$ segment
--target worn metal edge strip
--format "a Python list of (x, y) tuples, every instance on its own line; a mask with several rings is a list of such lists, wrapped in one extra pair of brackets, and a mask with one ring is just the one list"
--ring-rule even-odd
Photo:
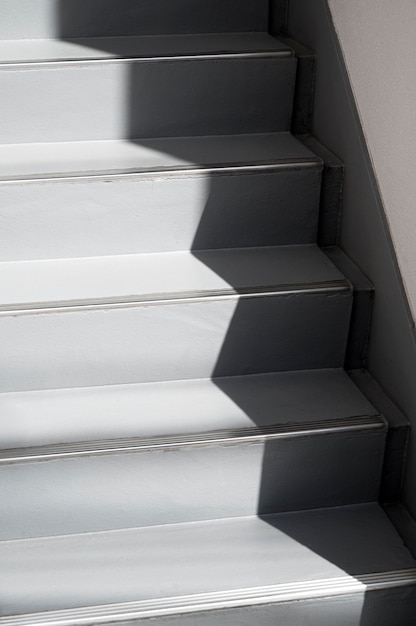
[(136, 296), (123, 298), (123, 297), (103, 299), (98, 298), (93, 300), (61, 301), (57, 302), (49, 301), (35, 303), (0, 305), (0, 316), (11, 316), (86, 311), (104, 310), (137, 307), (145, 307), (186, 303), (201, 303), (209, 301), (218, 301), (234, 299), (241, 299), (263, 297), (274, 297), (303, 294), (320, 293), (339, 293), (352, 291), (348, 281), (342, 280), (296, 285), (245, 288), (238, 291), (231, 288), (217, 291), (191, 292), (183, 292), (179, 294), (151, 294), (140, 297)]
[(260, 587), (156, 599), (145, 601), (130, 602), (35, 613), (0, 618), (0, 626), (63, 626), (117, 622), (134, 620), (144, 618), (195, 613), (214, 610), (222, 610), (248, 606), (285, 603), (297, 601), (373, 592), (400, 587), (416, 585), (416, 569), (408, 569), (353, 576), (347, 575), (335, 578), (303, 581)]
[(273, 172), (285, 169), (299, 169), (314, 168), (322, 166), (322, 160), (311, 157), (301, 158), (290, 158), (283, 160), (258, 161), (257, 163), (241, 163), (196, 165), (188, 164), (165, 168), (161, 167), (149, 168), (144, 170), (137, 168), (110, 169), (105, 171), (94, 171), (58, 173), (54, 174), (48, 173), (28, 175), (21, 175), (0, 176), (0, 185), (27, 183), (91, 181), (132, 177), (137, 178), (174, 177), (180, 176), (185, 177), (207, 175), (226, 175), (235, 174)]
[(44, 69), (60, 67), (73, 67), (93, 65), (123, 64), (165, 62), (180, 62), (184, 61), (250, 59), (285, 59), (293, 57), (293, 52), (287, 48), (283, 50), (257, 50), (237, 52), (229, 51), (224, 52), (176, 53), (162, 55), (134, 56), (130, 55), (102, 57), (98, 56), (94, 56), (82, 58), (70, 57), (63, 59), (21, 60), (12, 60), (8, 61), (0, 60), (0, 70), (23, 70), (44, 68)]
[(386, 420), (380, 415), (369, 416), (365, 415), (345, 418), (290, 424), (279, 424), (266, 427), (251, 427), (232, 430), (224, 430), (172, 436), (163, 436), (152, 438), (129, 438), (49, 445), (6, 450), (0, 451), (0, 464), (5, 464), (52, 460), (85, 456), (95, 456), (133, 452), (148, 452), (156, 450), (171, 450), (180, 448), (199, 447), (214, 445), (234, 445), (244, 443), (264, 443), (269, 441), (309, 436), (326, 435), (379, 430), (386, 430)]

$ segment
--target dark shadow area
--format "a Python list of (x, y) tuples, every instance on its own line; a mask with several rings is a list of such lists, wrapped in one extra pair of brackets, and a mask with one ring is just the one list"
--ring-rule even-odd
[[(289, 513), (275, 517), (271, 515), (267, 516), (262, 519), (324, 559), (340, 568), (344, 572), (359, 576), (368, 574), (368, 569), (371, 565), (373, 571), (383, 572), (392, 569), (392, 564), (400, 559), (402, 563), (412, 567), (414, 563), (406, 549), (388, 521), (375, 506), (370, 504), (350, 507), (348, 511), (342, 508), (338, 508), (317, 510), (295, 514)], [(369, 537), (368, 524), (372, 526), (374, 533)], [(379, 549), (384, 544), (385, 550)]]
[(69, 39), (83, 37), (91, 37), (183, 34), (219, 32), (242, 32), (250, 28), (254, 31), (267, 30), (267, 2), (253, 2), (246, 0), (174, 0), (116, 0), (59, 0), (58, 10), (61, 39)]
[[(200, 220), (192, 245), (195, 256), (199, 250), (215, 248), (251, 247), (285, 245), (289, 237), (293, 238), (297, 244), (310, 244), (310, 234), (315, 232), (315, 209), (313, 205), (299, 202), (301, 193), (299, 184), (296, 189), (300, 194), (290, 192), (297, 186), (295, 182), (297, 175), (294, 170), (284, 172), (277, 170), (266, 173), (248, 173), (244, 175), (231, 175), (212, 174), (210, 180), (210, 194)], [(257, 190), (261, 188), (261, 195)], [(303, 204), (303, 211), (299, 210)]]
[[(214, 382), (248, 415), (254, 426), (261, 429), (278, 423), (281, 407), (270, 402), (262, 396), (255, 397), (226, 377), (294, 370), (342, 367), (349, 312), (349, 305), (344, 295), (292, 294), (280, 298), (264, 295), (252, 298), (240, 298), (212, 375)], [(354, 454), (364, 456), (359, 437), (352, 437), (339, 457), (339, 448), (331, 448), (335, 436), (316, 437), (313, 448), (303, 445), (302, 438), (267, 443), (264, 448), (262, 478), (259, 487), (258, 513), (264, 520), (346, 572), (356, 573), (360, 551), (368, 540), (366, 533), (358, 536), (356, 545), (339, 551), (338, 547), (349, 534), (348, 524), (334, 512), (331, 526), (325, 527), (318, 512), (316, 532), (294, 522), (290, 515), (278, 521), (267, 515), (278, 512), (349, 504), (351, 497), (343, 486), (353, 484), (360, 502), (375, 500), (378, 495), (364, 484), (360, 492), (361, 467), (358, 462), (356, 476), (348, 475), (345, 464)], [(283, 129), (283, 119), (276, 112), (276, 125), (272, 128), (261, 110), (243, 106), (240, 91), (223, 101), (229, 85), (230, 68), (213, 60), (130, 64), (125, 136), (137, 144), (149, 137), (163, 137), (243, 133), (246, 127), (257, 133)], [(211, 259), (204, 250), (213, 249), (311, 243), (317, 234), (316, 192), (306, 210), (297, 186), (297, 171), (270, 171), (263, 172), (205, 174), (209, 181), (209, 195), (190, 246), (194, 255), (238, 291), (248, 291), (237, 280), (241, 269)], [(176, 1), (165, 0), (136, 3), (133, 11), (130, 1), (98, 0), (63, 0), (61, 4), (61, 39), (90, 36), (128, 35), (210, 31), (218, 24), (210, 0), (194, 2), (187, 0), (179, 3), (186, 10), (187, 6), (197, 7), (185, 24), (179, 20)], [(222, 22), (223, 31), (241, 29), (251, 10), (256, 13), (254, 3), (237, 4), (232, 0), (216, 0), (217, 11), (231, 18)], [(170, 141), (157, 147), (196, 166), (215, 165), (217, 159), (183, 144), (174, 149)], [(248, 71), (253, 102), (257, 94), (264, 94), (264, 74), (257, 75), (247, 59), (241, 67), (241, 85), (246, 84)], [(330, 475), (322, 470), (321, 458), (327, 454), (335, 471)], [(384, 565), (374, 549), (375, 566), (383, 569)], [(201, 65), (204, 69), (204, 90), (199, 89)], [(111, 52), (118, 53), (117, 42), (113, 42)]]
[[(288, 129), (290, 116), (290, 83), (293, 67), (291, 60), (276, 72), (274, 59), (270, 57), (259, 59), (254, 58), (240, 59), (189, 59), (178, 61), (165, 61), (158, 63), (134, 62), (130, 64), (130, 109), (127, 114), (126, 137), (138, 140), (145, 138), (230, 135), (236, 134), (277, 132)], [(264, 99), (259, 107), (258, 93), (263, 93)]]

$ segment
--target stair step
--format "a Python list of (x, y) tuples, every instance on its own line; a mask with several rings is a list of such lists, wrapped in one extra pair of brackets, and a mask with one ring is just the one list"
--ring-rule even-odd
[(378, 494), (387, 425), (342, 370), (325, 370), (148, 384), (1, 394), (2, 434), (0, 458), (0, 497), (3, 504), (1, 538), (6, 539), (114, 529), (119, 527), (160, 524), (373, 501)]
[[(20, 278), (21, 284), (9, 290), (12, 302), (4, 302), (0, 322), (2, 376), (1, 391), (14, 391), (170, 380), (262, 373), (297, 369), (342, 367), (352, 300), (352, 287), (319, 250), (310, 247), (280, 250), (272, 249), (214, 251), (196, 255), (176, 253), (144, 256), (132, 263), (124, 280), (108, 268), (126, 268), (124, 258), (34, 262), (35, 266), (44, 266), (43, 283), (32, 278), (30, 263), (5, 264), (5, 273), (10, 268), (9, 280)], [(120, 280), (124, 292), (115, 303), (105, 283), (108, 278), (111, 289)], [(69, 269), (61, 285), (64, 274), (57, 270), (65, 266)], [(142, 277), (132, 275), (140, 266)], [(183, 273), (179, 276), (171, 271), (175, 267)], [(30, 280), (37, 284), (30, 289)]]
[(316, 167), (322, 164), (321, 160), (288, 132), (182, 137), (171, 137), (151, 139), (98, 141), (33, 143), (26, 144), (0, 145), (0, 180), (6, 182), (57, 179), (72, 177), (104, 177), (135, 174), (163, 174), (183, 172), (189, 176), (202, 171), (209, 173), (217, 170), (221, 172), (246, 170), (251, 171), (290, 167), (296, 165), (303, 167)]
[(32, 259), (92, 256), (178, 250), (314, 243), (316, 239), (322, 165), (319, 159), (287, 132), (268, 135), (247, 135), (151, 140), (139, 143), (123, 142), (97, 142), (0, 146), (0, 213), (2, 224), (0, 235), (0, 259), (6, 261)]
[(0, 105), (0, 135), (4, 144), (52, 141), (115, 140), (123, 138), (134, 138), (235, 133), (286, 131), (290, 129), (296, 68), (296, 59), (277, 44), (277, 50), (254, 52), (250, 49), (242, 53), (242, 43), (237, 42), (236, 55), (231, 52), (233, 40), (226, 46), (231, 51), (205, 54), (200, 51), (216, 48), (213, 40), (209, 46), (204, 35), (202, 42), (195, 36), (195, 52), (188, 43), (185, 57), (177, 42), (178, 56), (171, 52), (161, 58), (154, 58), (156, 47), (148, 44), (149, 52), (141, 51), (145, 58), (130, 58), (128, 63), (119, 58), (95, 59), (98, 51), (93, 50), (94, 58), (46, 63), (7, 63), (0, 66), (1, 82), (4, 92)]
[(0, 299), (0, 312), (65, 307), (96, 306), (109, 304), (138, 303), (240, 294), (310, 291), (316, 289), (338, 290), (345, 287), (345, 279), (316, 245), (212, 250), (188, 252), (176, 252), (36, 261), (6, 262), (0, 264), (0, 281), (4, 286)]
[[(34, 456), (39, 453), (38, 447), (111, 440), (116, 449), (117, 441), (128, 438), (144, 439), (201, 434), (214, 432), (233, 433), (238, 430), (260, 428), (297, 428), (313, 423), (350, 420), (362, 416), (376, 416), (377, 412), (341, 369), (275, 373), (223, 378), (65, 389), (0, 394), (1, 436), (0, 446), (2, 459), (29, 454), (27, 448), (32, 447)], [(72, 447), (67, 454), (77, 455)]]
[(157, 525), (316, 508), (375, 501), (379, 492), (387, 425), (381, 416), (364, 416), (341, 419), (265, 427), (258, 427), (170, 437), (93, 442), (38, 448), (4, 451), (0, 468), (0, 495), (2, 503), (2, 521), (0, 536), (2, 540), (111, 530), (120, 528)]
[(0, 25), (0, 39), (66, 38), (133, 35), (165, 35), (181, 33), (198, 33), (258, 31), (267, 31), (269, 13), (268, 0), (200, 0), (196, 3), (192, 0), (144, 0), (118, 0), (117, 4), (110, 0), (84, 0), (16, 0), (2, 0), (2, 19)]
[(281, 42), (267, 33), (208, 33), (210, 34), (187, 35), (108, 37), (84, 38), (66, 40), (52, 39), (6, 40), (0, 41), (0, 67), (4, 64), (30, 64), (97, 60), (101, 62), (114, 59), (140, 59), (144, 60), (159, 59), (176, 59), (182, 57), (210, 57), (221, 58), (227, 56), (260, 57), (264, 55), (270, 56), (287, 57), (293, 56), (291, 49)]
[[(2, 609), (1, 626), (25, 626), (31, 624), (52, 624), (59, 626), (88, 623), (135, 622), (141, 618), (171, 616), (183, 621), (187, 614), (198, 624), (198, 613), (221, 609), (229, 616), (240, 607), (268, 605), (277, 612), (287, 609), (287, 602), (296, 601), (289, 610), (292, 621), (307, 605), (314, 614), (313, 600), (343, 601), (342, 595), (349, 600), (350, 619), (344, 623), (359, 626), (361, 610), (357, 613), (354, 599), (359, 599), (361, 607), (376, 593), (382, 602), (389, 589), (410, 586), (413, 593), (416, 582), (416, 564), (380, 508), (374, 504), (271, 516), (220, 520), (51, 538), (1, 542), (0, 598)], [(214, 612), (209, 623), (218, 624), (218, 613)], [(410, 624), (411, 612), (401, 624)], [(394, 608), (395, 614), (402, 610), (398, 604)]]

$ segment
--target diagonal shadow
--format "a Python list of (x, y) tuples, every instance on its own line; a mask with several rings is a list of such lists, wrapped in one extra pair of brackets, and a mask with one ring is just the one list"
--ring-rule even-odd
[[(261, 399), (257, 400), (241, 385), (234, 385), (230, 375), (252, 375), (294, 369), (312, 369), (327, 340), (325, 333), (314, 337), (305, 321), (300, 299), (294, 297), (282, 314), (275, 305), (275, 298), (241, 298), (236, 308), (212, 375), (213, 382), (250, 418), (253, 425), (261, 428), (279, 421), (279, 397), (272, 398), (276, 405)], [(205, 179), (209, 192), (189, 247), (197, 258), (238, 290), (235, 283), (235, 269), (216, 263), (204, 252), (211, 249), (281, 245), (287, 244), (287, 234), (283, 222), (287, 223), (292, 207), (287, 204), (288, 191), (295, 193), (295, 179), (287, 178), (283, 186), (278, 173), (264, 172), (242, 176), (220, 173), (208, 174)], [(147, 138), (203, 134), (205, 110), (214, 109), (218, 117), (214, 134), (231, 134), (241, 127), (241, 120), (236, 113), (221, 117), (223, 113), (218, 93), (227, 88), (226, 75), (219, 80), (214, 70), (202, 96), (195, 97), (193, 86), (198, 79), (195, 67), (185, 63), (190, 71), (179, 77), (171, 60), (158, 64), (130, 63), (127, 91), (129, 109), (126, 113), (125, 137), (137, 144), (146, 143)], [(319, 479), (325, 484), (325, 477), (315, 470), (328, 442), (323, 441), (323, 448), (315, 450), (311, 457), (300, 460), (293, 456), (287, 441), (285, 448), (270, 444), (264, 446), (262, 475), (259, 490), (257, 514), (267, 522), (310, 548), (346, 573), (353, 572), (352, 561), (337, 552), (337, 543), (330, 540), (330, 528), (317, 529), (315, 545), (310, 545), (309, 534), (301, 527), (268, 516), (283, 511), (328, 506), (328, 493), (323, 504), (314, 494), (314, 486)], [(174, 1), (162, 0), (136, 3), (132, 14), (130, 0), (95, 0), (87, 3), (83, 0), (61, 0), (59, 4), (60, 36), (65, 40), (94, 35), (91, 46), (121, 56), (126, 53), (125, 41), (97, 39), (110, 35), (144, 35), (182, 32), (183, 25), (177, 22)], [(198, 8), (184, 32), (210, 32), (212, 0), (199, 0)], [(172, 143), (160, 143), (160, 148), (195, 165), (206, 162), (196, 150), (185, 144), (172, 150)], [(235, 13), (223, 9), (233, 0), (215, 0), (220, 10), (231, 16), (234, 26), (224, 21), (224, 31), (235, 30)], [(282, 472), (287, 483), (283, 510), (276, 500), (276, 483), (282, 483)], [(287, 337), (297, 332), (299, 340), (297, 346), (287, 341)], [(301, 465), (310, 467), (309, 480), (305, 483), (305, 472), (298, 471)], [(312, 216), (299, 226), (305, 230), (310, 229)], [(328, 367), (334, 367), (331, 349), (327, 353)], [(158, 18), (152, 22), (148, 17), (154, 14), (156, 6)], [(364, 619), (367, 604), (359, 607)], [(339, 538), (342, 527), (331, 533)], [(307, 243), (307, 238), (300, 236), (299, 243)], [(126, 32), (126, 14), (131, 28)], [(293, 226), (299, 218), (293, 211)], [(304, 345), (310, 347), (307, 355), (304, 351)]]

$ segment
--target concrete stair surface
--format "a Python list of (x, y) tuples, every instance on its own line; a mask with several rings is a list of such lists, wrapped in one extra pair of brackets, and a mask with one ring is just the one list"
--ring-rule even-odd
[(404, 450), (396, 434), (407, 426), (374, 407), (343, 367), (361, 368), (371, 303), (371, 285), (337, 247), (324, 251), (316, 245), (323, 228), (336, 222), (338, 206), (329, 204), (327, 152), (312, 140), (291, 135), (299, 56), (305, 49), (269, 35), (269, 2), (255, 0), (117, 0), (2, 0), (0, 27), (0, 249), (0, 424), (0, 563), (0, 626), (124, 624), (187, 625), (301, 624), (307, 626), (413, 626), (416, 609), (416, 563), (378, 501), (386, 490), (386, 476), (399, 476)]

